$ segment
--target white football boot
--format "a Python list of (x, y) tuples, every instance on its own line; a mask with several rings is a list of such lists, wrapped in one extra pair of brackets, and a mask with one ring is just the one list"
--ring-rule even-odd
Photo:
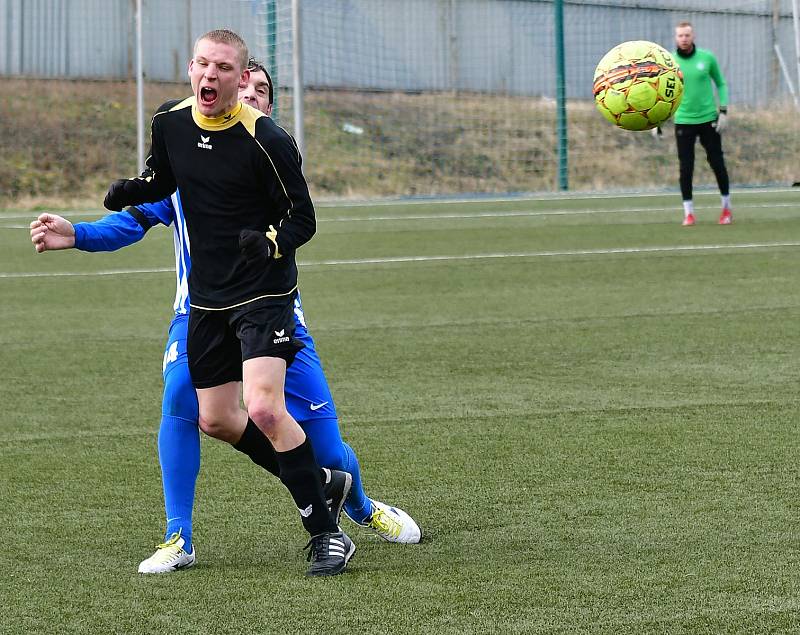
[(390, 506), (382, 502), (371, 499), (372, 507), (372, 514), (366, 521), (357, 523), (371, 529), (386, 541), (407, 544), (415, 544), (420, 542), (422, 535), (422, 531), (416, 522), (406, 512), (399, 508)]
[(139, 564), (138, 573), (167, 573), (191, 567), (196, 563), (196, 558), (194, 546), (192, 548), (191, 554), (184, 549), (185, 541), (180, 535), (180, 533), (173, 533), (166, 542), (158, 545), (154, 554)]

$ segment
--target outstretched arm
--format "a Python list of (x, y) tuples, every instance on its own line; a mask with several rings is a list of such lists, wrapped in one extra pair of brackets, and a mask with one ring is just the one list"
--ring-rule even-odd
[(156, 224), (170, 225), (174, 218), (174, 207), (168, 198), (158, 203), (143, 205), (120, 212), (115, 212), (93, 222), (78, 223), (74, 225), (62, 217), (52, 214), (44, 213), (31, 223), (31, 239), (38, 253), (49, 250), (74, 248), (89, 252), (114, 251), (135, 243), (142, 239), (148, 230)]
[(83, 251), (92, 252), (99, 252), (114, 251), (135, 243), (142, 239), (151, 225), (144, 224), (131, 213), (134, 208), (125, 211), (112, 213), (96, 221), (88, 223), (75, 223), (76, 248)]
[(94, 222), (73, 224), (65, 218), (54, 214), (44, 213), (31, 223), (31, 240), (37, 252), (75, 248), (87, 252), (112, 251), (134, 243), (141, 239), (146, 231), (128, 211), (111, 214)]

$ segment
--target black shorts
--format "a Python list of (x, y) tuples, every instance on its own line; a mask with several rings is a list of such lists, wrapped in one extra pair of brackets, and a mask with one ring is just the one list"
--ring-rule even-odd
[(187, 343), (187, 355), (190, 374), (195, 388), (208, 388), (234, 381), (242, 381), (242, 364), (244, 360), (261, 357), (283, 358), (290, 365), (298, 351), (304, 348), (304, 344), (295, 338), (294, 294), (285, 297), (260, 299), (235, 308), (220, 310), (190, 309)]

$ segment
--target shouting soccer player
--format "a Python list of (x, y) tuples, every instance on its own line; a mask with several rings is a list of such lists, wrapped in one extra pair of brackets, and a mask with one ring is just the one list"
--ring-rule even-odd
[(356, 548), (348, 536), (340, 530), (326, 505), (319, 468), (306, 435), (286, 409), (283, 390), (286, 368), (303, 345), (294, 337), (293, 305), (297, 284), (295, 253), (317, 231), (314, 210), (300, 166), (301, 160), (294, 140), (267, 117), (238, 102), (238, 89), (248, 83), (247, 46), (237, 34), (227, 30), (214, 30), (197, 39), (189, 69), (193, 97), (164, 104), (153, 117), (151, 129), (152, 148), (146, 178), (122, 179), (111, 184), (104, 203), (108, 210), (118, 210), (130, 205), (161, 201), (179, 187), (192, 251), (193, 264), (188, 284), (191, 301), (187, 347), (190, 374), (198, 395), (199, 418), (202, 429), (234, 430), (239, 424), (239, 380), (247, 413), (276, 449), (281, 479), (293, 497), (311, 539), (311, 564), (308, 575), (334, 575), (342, 572)]
[[(195, 557), (192, 541), (192, 510), (195, 484), (199, 470), (199, 439), (197, 433), (197, 400), (190, 382), (185, 347), (189, 306), (186, 290), (186, 277), (190, 265), (185, 225), (178, 192), (158, 204), (143, 204), (119, 214), (113, 214), (93, 223), (79, 223), (74, 227), (62, 217), (44, 213), (31, 224), (31, 237), (38, 251), (75, 247), (87, 251), (113, 250), (137, 242), (155, 224), (174, 225), (178, 282), (175, 303), (176, 314), (169, 330), (170, 335), (164, 357), (165, 386), (159, 444), (167, 519), (166, 538), (154, 555), (141, 563), (139, 570), (144, 573), (168, 572), (194, 565)], [(304, 429), (310, 440), (320, 464), (335, 469), (326, 473), (326, 494), (337, 518), (345, 486), (336, 478), (344, 472), (352, 474), (354, 481), (343, 507), (350, 518), (391, 542), (417, 543), (422, 535), (417, 524), (402, 510), (368, 498), (363, 490), (358, 462), (353, 450), (341, 439), (334, 405), (313, 340), (307, 332), (299, 295), (294, 302), (295, 336), (305, 345), (287, 371), (285, 388), (287, 408)], [(225, 439), (271, 473), (278, 475), (276, 452), (243, 410), (240, 415), (241, 430)], [(271, 79), (263, 66), (251, 59), (249, 83), (239, 91), (239, 99), (269, 115), (272, 108), (273, 89)]]

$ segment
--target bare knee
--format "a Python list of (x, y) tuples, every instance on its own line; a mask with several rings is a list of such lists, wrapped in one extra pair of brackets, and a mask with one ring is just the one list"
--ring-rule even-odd
[(248, 415), (264, 433), (271, 439), (276, 436), (277, 431), (287, 415), (284, 405), (277, 400), (266, 397), (260, 397), (252, 400), (247, 406)]
[(221, 413), (205, 413), (201, 411), (199, 418), (199, 426), (203, 433), (207, 434), (208, 436), (229, 442), (235, 441), (239, 435), (237, 435), (236, 430), (235, 421)]

